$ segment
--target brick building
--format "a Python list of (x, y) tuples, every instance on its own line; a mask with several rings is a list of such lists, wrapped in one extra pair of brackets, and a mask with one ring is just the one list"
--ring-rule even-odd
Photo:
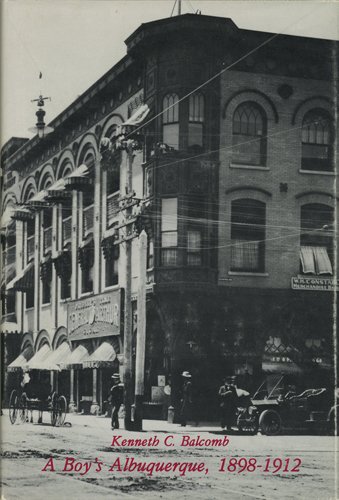
[[(8, 346), (16, 330), (18, 360), (11, 352), (7, 387), (14, 385), (18, 366), (34, 369), (38, 377), (49, 376), (53, 385), (67, 394), (73, 408), (91, 404), (92, 412), (103, 408), (112, 371), (123, 370), (123, 318), (125, 279), (125, 247), (116, 243), (117, 230), (123, 235), (123, 214), (119, 200), (125, 191), (128, 155), (115, 146), (121, 143), (121, 133), (143, 145), (133, 152), (132, 187), (139, 201), (137, 227), (144, 227), (148, 234), (145, 398), (152, 410), (165, 401), (163, 383), (172, 385), (172, 403), (176, 406), (182, 370), (191, 370), (202, 419), (216, 409), (216, 390), (223, 375), (236, 374), (240, 385), (253, 390), (266, 379), (268, 390), (282, 374), (298, 385), (333, 383), (333, 322), (336, 251), (335, 229), (336, 191), (336, 149), (334, 64), (337, 42), (249, 31), (238, 28), (230, 19), (188, 14), (141, 25), (126, 41), (127, 55), (48, 125), (55, 130), (43, 139), (11, 139), (3, 149), (4, 190), (3, 205), (5, 219), (3, 304)], [(138, 249), (136, 239), (132, 245), (132, 308), (137, 317)], [(133, 324), (134, 347), (138, 331)]]

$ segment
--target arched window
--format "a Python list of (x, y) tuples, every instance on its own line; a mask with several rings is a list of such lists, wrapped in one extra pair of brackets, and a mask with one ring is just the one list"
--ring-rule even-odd
[(267, 122), (265, 113), (256, 103), (250, 102), (245, 102), (238, 106), (233, 115), (233, 139), (232, 162), (238, 164), (262, 166), (266, 164), (266, 138)]
[(305, 274), (328, 275), (332, 275), (333, 271), (332, 266), (333, 255), (334, 223), (334, 212), (331, 206), (323, 204), (315, 203), (301, 206), (300, 252), (301, 272)]
[(179, 103), (178, 105), (179, 98), (177, 94), (169, 94), (164, 97), (163, 102), (163, 142), (169, 146), (175, 149), (179, 149)]
[(266, 208), (265, 203), (251, 199), (239, 199), (232, 202), (231, 215), (231, 271), (254, 272), (263, 272), (265, 268), (265, 240)]
[(204, 98), (202, 94), (199, 93), (195, 94), (191, 94), (189, 98), (189, 114), (188, 137), (188, 146), (193, 147), (197, 146), (202, 147), (203, 145), (203, 134), (204, 112)]
[(324, 171), (328, 171), (333, 169), (331, 150), (332, 136), (330, 118), (327, 113), (320, 109), (314, 109), (305, 114), (302, 125), (302, 169), (309, 170)]

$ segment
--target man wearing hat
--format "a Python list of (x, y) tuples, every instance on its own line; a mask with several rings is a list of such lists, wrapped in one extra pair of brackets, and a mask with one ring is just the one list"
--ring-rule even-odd
[(118, 415), (120, 407), (123, 401), (123, 385), (120, 380), (120, 376), (119, 373), (114, 373), (111, 378), (112, 378), (113, 384), (110, 390), (110, 397), (112, 406), (112, 410), (111, 425), (112, 430), (119, 429), (119, 422)]
[(186, 426), (187, 420), (190, 412), (190, 408), (192, 403), (192, 391), (191, 374), (187, 371), (183, 371), (182, 376), (184, 381), (183, 384), (182, 392), (181, 407), (180, 412), (181, 426)]
[(232, 424), (234, 424), (235, 417), (237, 406), (237, 402), (238, 398), (235, 386), (235, 377), (230, 377), (225, 379), (224, 379), (222, 384), (219, 390), (220, 405), (221, 421), (221, 428), (223, 429), (226, 427), (227, 430), (231, 429)]

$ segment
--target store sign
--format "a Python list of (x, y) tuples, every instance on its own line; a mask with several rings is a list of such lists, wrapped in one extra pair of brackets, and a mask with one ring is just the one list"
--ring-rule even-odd
[(292, 289), (299, 290), (304, 290), (325, 291), (333, 291), (338, 290), (339, 286), (339, 281), (332, 278), (312, 277), (304, 277), (299, 276), (295, 277), (292, 277), (291, 282)]
[(120, 334), (121, 312), (121, 290), (109, 292), (81, 299), (68, 304), (67, 319), (67, 323), (69, 339), (73, 341), (81, 339), (86, 339)]

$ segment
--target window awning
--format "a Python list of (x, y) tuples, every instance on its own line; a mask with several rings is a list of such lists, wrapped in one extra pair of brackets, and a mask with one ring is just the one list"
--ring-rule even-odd
[(8, 371), (17, 371), (23, 368), (23, 366), (27, 365), (27, 363), (33, 356), (33, 347), (29, 345), (29, 346), (25, 347), (25, 348), (14, 361), (10, 363), (7, 367)]
[(92, 180), (89, 176), (90, 171), (87, 165), (83, 164), (78, 167), (70, 174), (64, 179), (65, 185), (65, 189), (72, 190), (80, 190), (85, 189), (92, 185)]
[(262, 371), (266, 373), (275, 374), (282, 374), (280, 375), (289, 374), (296, 374), (304, 372), (297, 364), (291, 361), (291, 360), (287, 362), (279, 361), (263, 360), (262, 365)]
[(15, 208), (12, 218), (15, 220), (24, 221), (22, 222), (28, 221), (33, 219), (34, 217), (33, 213), (27, 208), (25, 207), (19, 207)]
[(39, 192), (27, 201), (27, 204), (31, 207), (36, 209), (43, 208), (46, 206), (46, 200), (48, 195), (47, 190), (43, 190)]
[(45, 370), (49, 369), (46, 365), (47, 360), (51, 354), (52, 352), (50, 348), (47, 344), (44, 344), (34, 355), (29, 361), (28, 363), (23, 366), (24, 369), (29, 370), (35, 369), (40, 370)]
[(143, 104), (135, 111), (129, 119), (122, 124), (124, 126), (137, 126), (141, 124), (149, 114), (150, 110), (149, 106), (147, 104)]
[(68, 342), (64, 341), (59, 346), (55, 351), (53, 351), (46, 361), (45, 363), (46, 367), (46, 369), (51, 370), (55, 370), (59, 371), (61, 368), (61, 364), (65, 362), (70, 356), (71, 354), (71, 350), (69, 345)]
[(315, 274), (319, 275), (324, 274), (333, 274), (332, 265), (328, 255), (327, 248), (318, 246), (302, 246), (300, 250), (300, 257), (302, 268), (304, 274)]
[(30, 262), (14, 279), (7, 284), (6, 289), (9, 290), (14, 289), (12, 290), (23, 292), (25, 293), (33, 289), (34, 283), (34, 262)]
[(82, 368), (82, 364), (83, 360), (89, 358), (89, 354), (88, 350), (85, 346), (81, 345), (78, 345), (75, 350), (71, 352), (70, 356), (62, 362), (60, 364), (60, 368), (63, 369), (73, 369)]
[(65, 186), (65, 179), (59, 179), (47, 189), (47, 197), (48, 201), (56, 202), (60, 202), (65, 199), (69, 199), (72, 196), (70, 191), (66, 191)]
[(92, 354), (89, 358), (83, 361), (83, 368), (94, 368), (111, 367), (113, 362), (116, 357), (116, 353), (112, 345), (108, 342), (103, 342)]
[(5, 285), (7, 283), (11, 281), (15, 278), (16, 274), (16, 265), (15, 263), (11, 263), (11, 264), (4, 265), (3, 270), (1, 283)]

